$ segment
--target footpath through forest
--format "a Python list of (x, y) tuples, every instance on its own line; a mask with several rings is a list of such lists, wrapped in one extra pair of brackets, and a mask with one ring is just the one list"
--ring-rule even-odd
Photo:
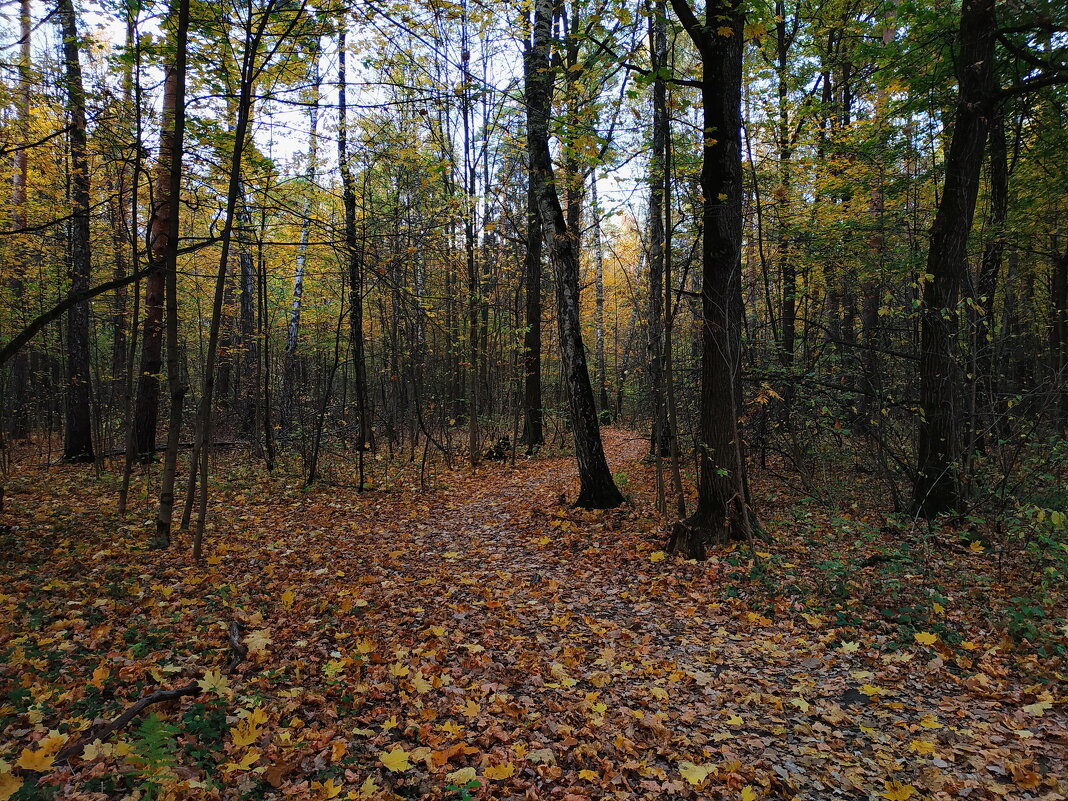
[[(937, 631), (902, 630), (870, 615), (865, 603), (822, 606), (786, 589), (803, 582), (802, 552), (789, 549), (790, 526), (778, 522), (758, 566), (744, 547), (694, 563), (663, 553), (663, 533), (642, 504), (607, 512), (579, 512), (559, 503), (576, 485), (570, 458), (547, 458), (441, 474), (439, 489), (371, 492), (285, 487), (247, 468), (225, 472), (207, 564), (193, 564), (179, 542), (169, 554), (130, 550), (146, 532), (142, 520), (116, 520), (111, 492), (72, 467), (16, 477), (9, 481), (4, 550), (10, 582), (1, 596), (3, 683), (11, 689), (0, 713), (0, 797), (110, 798), (149, 788), (163, 798), (656, 798), (826, 799), (1063, 798), (1068, 790), (1064, 677), (993, 631), (952, 632), (953, 600), (941, 595), (931, 606), (945, 621)], [(81, 741), (94, 719), (112, 719), (137, 698), (193, 679), (197, 692), (163, 705), (59, 765), (50, 764), (57, 751)], [(650, 467), (640, 464), (647, 443), (631, 432), (608, 429), (605, 442), (614, 471), (647, 494)], [(247, 655), (231, 670), (227, 630), (236, 620)]]

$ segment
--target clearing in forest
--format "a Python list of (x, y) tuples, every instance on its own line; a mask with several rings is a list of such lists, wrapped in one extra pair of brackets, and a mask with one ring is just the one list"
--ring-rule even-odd
[[(181, 539), (167, 552), (145, 551), (149, 502), (122, 521), (114, 513), (113, 478), (69, 467), (25, 471), (9, 480), (3, 532), (7, 582), (0, 598), (3, 685), (0, 798), (525, 798), (530, 799), (681, 798), (782, 799), (1062, 798), (1068, 790), (1064, 673), (1051, 639), (1043, 656), (1033, 644), (993, 625), (1007, 569), (981, 547), (959, 548), (940, 533), (893, 529), (862, 501), (834, 509), (771, 493), (754, 481), (773, 542), (716, 552), (702, 564), (663, 553), (663, 522), (639, 500), (650, 497), (652, 468), (640, 462), (648, 443), (628, 431), (605, 431), (611, 467), (639, 501), (610, 512), (581, 512), (559, 504), (560, 493), (575, 494), (572, 460), (547, 458), (438, 474), (434, 489), (392, 487), (363, 494), (334, 486), (308, 489), (243, 465), (222, 468), (206, 563), (193, 563)], [(90, 734), (149, 693), (194, 685), (178, 700), (154, 705), (105, 740)]]

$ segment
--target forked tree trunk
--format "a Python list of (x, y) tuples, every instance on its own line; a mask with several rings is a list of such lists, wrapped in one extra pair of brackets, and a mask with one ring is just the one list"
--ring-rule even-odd
[(557, 312), (563, 379), (571, 415), (581, 489), (575, 505), (585, 508), (611, 508), (619, 505), (623, 499), (614, 482), (605, 457), (582, 339), (579, 315), (579, 264), (574, 233), (567, 226), (556, 186), (550, 151), (548, 127), (555, 71), (550, 64), (550, 50), (553, 8), (551, 0), (535, 0), (532, 45), (526, 52), (525, 65), (526, 92), (532, 145), (530, 180), (535, 181), (542, 224), (549, 249), (549, 257), (556, 279)]

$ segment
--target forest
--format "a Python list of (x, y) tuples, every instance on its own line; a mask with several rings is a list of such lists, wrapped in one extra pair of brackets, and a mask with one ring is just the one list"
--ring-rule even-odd
[(500, 6), (480, 0), (9, 0), (0, 5), (0, 756), (0, 801), (138, 799), (551, 799), (931, 800), (1068, 798), (1068, 6), (1061, 0), (520, 0)]

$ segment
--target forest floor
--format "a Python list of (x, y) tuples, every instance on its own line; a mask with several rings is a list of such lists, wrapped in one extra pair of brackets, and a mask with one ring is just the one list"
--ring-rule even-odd
[[(779, 489), (760, 471), (752, 479), (771, 542), (715, 552), (702, 564), (663, 553), (664, 525), (651, 510), (652, 468), (641, 462), (647, 443), (632, 433), (608, 428), (605, 442), (616, 477), (636, 501), (616, 511), (584, 512), (559, 504), (577, 491), (572, 460), (563, 456), (437, 473), (427, 491), (397, 481), (371, 492), (300, 484), (247, 465), (221, 465), (205, 563), (193, 563), (183, 537), (168, 552), (145, 551), (155, 476), (139, 479), (137, 502), (124, 520), (114, 513), (117, 479), (82, 467), (23, 468), (8, 479), (0, 539), (7, 581), (0, 589), (0, 799), (181, 798), (673, 799), (787, 799), (1064, 798), (1068, 791), (1068, 688), (1062, 608), (1020, 611), (1020, 565), (965, 532), (916, 527), (879, 512), (874, 498), (819, 503)], [(149, 693), (196, 682), (180, 700), (154, 705), (106, 741), (86, 734)], [(234, 667), (228, 629), (234, 621), (247, 655)]]

